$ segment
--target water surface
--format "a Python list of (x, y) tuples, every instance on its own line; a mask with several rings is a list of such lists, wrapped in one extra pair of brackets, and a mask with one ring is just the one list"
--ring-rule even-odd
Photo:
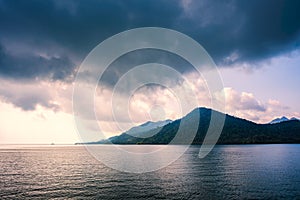
[[(199, 146), (193, 146), (178, 160), (167, 167), (157, 171), (141, 174), (124, 173), (107, 167), (92, 157), (83, 146), (63, 146), (54, 145), (50, 146), (0, 146), (0, 199), (11, 198), (29, 199), (36, 198), (49, 198), (66, 199), (70, 198), (87, 199), (191, 199), (236, 199), (246, 198), (256, 199), (277, 198), (295, 199), (300, 197), (300, 145), (219, 145), (204, 159), (198, 159)], [(140, 144), (129, 148), (141, 148)], [(143, 145), (142, 148), (151, 148)], [(99, 146), (99, 150), (105, 147)]]

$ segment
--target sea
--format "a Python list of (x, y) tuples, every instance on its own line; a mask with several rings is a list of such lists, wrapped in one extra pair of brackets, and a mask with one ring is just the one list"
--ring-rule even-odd
[[(198, 155), (200, 146), (190, 146), (180, 158), (161, 169), (145, 173), (130, 173), (110, 168), (97, 159), (82, 145), (0, 145), (0, 199), (300, 199), (300, 144), (271, 144), (269, 145), (216, 145), (212, 151), (204, 158), (200, 159)], [(154, 148), (144, 145), (130, 145), (129, 149)], [(105, 148), (105, 153), (110, 149), (108, 145), (97, 145), (99, 151)], [(101, 156), (110, 156), (109, 152)], [(182, 148), (181, 145), (173, 148)]]

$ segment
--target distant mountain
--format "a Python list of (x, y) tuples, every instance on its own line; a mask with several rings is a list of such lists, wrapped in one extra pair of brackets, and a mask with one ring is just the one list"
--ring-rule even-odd
[(135, 127), (133, 127), (127, 131), (125, 133), (129, 135), (139, 137), (143, 137), (145, 138), (151, 136), (142, 134), (150, 131), (150, 130), (162, 127), (167, 124), (171, 123), (173, 121), (168, 119), (169, 120), (159, 121), (155, 122), (149, 121), (145, 123)]
[(296, 120), (300, 121), (300, 119), (293, 117), (289, 119), (292, 120)]
[(299, 122), (299, 119), (298, 119), (294, 117), (293, 117), (289, 119), (286, 117), (284, 116), (280, 118), (277, 118), (273, 120), (270, 122), (268, 123), (270, 124), (274, 124), (288, 121), (293, 120), (298, 120)]
[[(121, 136), (137, 137), (142, 138), (146, 138), (150, 137), (154, 135), (158, 132), (166, 125), (172, 122), (172, 120), (168, 119), (166, 120), (158, 121), (156, 122), (148, 121), (142, 124), (131, 128), (127, 131), (123, 133), (120, 135), (111, 137), (107, 139), (94, 142), (80, 143), (75, 143), (78, 144), (100, 144), (113, 143), (121, 139), (123, 137)], [(154, 130), (155, 128), (155, 131), (151, 131)]]
[[(152, 129), (140, 134), (151, 136), (149, 137), (139, 137), (137, 132), (135, 132), (136, 136), (129, 135), (126, 132), (118, 136), (111, 137), (107, 140), (103, 140), (98, 142), (94, 142), (91, 144), (103, 144), (107, 143), (122, 144), (168, 144), (175, 136), (179, 128), (180, 123), (184, 122), (182, 127), (185, 134), (189, 134), (190, 128), (194, 126), (199, 127), (192, 143), (193, 144), (202, 144), (204, 138), (208, 129), (213, 111), (216, 116), (225, 116), (225, 123), (220, 137), (217, 144), (254, 144), (277, 143), (300, 143), (300, 121), (296, 120), (289, 120), (284, 122), (272, 124), (257, 124), (253, 122), (218, 112), (211, 109), (203, 108), (197, 108), (181, 119), (176, 120), (166, 124), (164, 126)], [(186, 144), (188, 143), (183, 136), (182, 139), (178, 144)], [(197, 125), (198, 117), (201, 117), (199, 122)]]

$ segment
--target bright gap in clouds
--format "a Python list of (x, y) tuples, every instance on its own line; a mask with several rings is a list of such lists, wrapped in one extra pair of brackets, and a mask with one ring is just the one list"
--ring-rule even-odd
[(133, 94), (129, 96), (123, 95), (118, 95), (118, 99), (116, 104), (110, 99), (112, 94), (112, 90), (98, 90), (98, 94), (96, 98), (96, 114), (99, 121), (99, 126), (105, 135), (110, 136), (115, 134), (124, 132), (130, 129), (131, 127), (136, 126), (148, 121), (160, 121), (168, 119), (174, 120), (182, 117), (182, 110), (181, 106), (180, 101), (172, 89), (156, 85), (157, 86), (148, 86), (146, 85), (136, 89)]
[[(18, 82), (1, 79), (0, 116), (2, 123), (0, 127), (0, 143), (72, 143), (81, 141), (78, 135), (77, 135), (72, 113), (72, 83), (62, 83), (58, 81), (50, 82), (42, 81), (38, 82)], [(260, 123), (267, 123), (276, 117), (283, 116), (300, 118), (300, 109), (298, 101), (300, 98), (300, 93), (294, 92), (299, 90), (300, 81), (298, 77), (292, 75), (296, 73), (300, 74), (298, 63), (300, 63), (300, 52), (295, 52), (290, 55), (281, 56), (259, 64), (256, 69), (249, 71), (243, 66), (237, 66), (234, 68), (221, 68), (220, 72), (224, 82), (224, 91), (226, 98), (226, 112), (232, 115), (254, 121)], [(181, 112), (180, 107), (176, 98), (176, 87), (183, 87), (175, 84), (173, 88), (155, 87), (143, 87), (138, 89), (131, 97), (128, 102), (130, 121), (122, 120), (117, 122), (106, 114), (109, 114), (111, 107), (109, 96), (111, 95), (111, 89), (105, 88), (98, 93), (97, 98), (97, 105), (108, 110), (99, 114), (98, 124), (108, 137), (119, 134), (134, 126), (150, 120), (176, 119), (186, 114)], [(210, 95), (206, 88), (205, 81), (199, 78), (194, 73), (185, 74), (190, 84), (185, 87), (190, 87), (195, 93), (200, 106), (210, 107)], [(102, 139), (95, 136), (94, 140)], [(188, 84), (184, 82), (180, 84)]]
[(0, 118), (1, 123), (0, 130), (0, 144), (49, 144), (53, 143), (58, 144), (72, 144), (79, 141), (79, 139), (75, 129), (72, 115), (62, 112), (54, 112), (46, 108), (39, 106), (33, 111), (25, 111), (15, 107), (11, 104), (2, 102), (0, 100), (0, 111), (1, 109)]
[[(275, 118), (283, 116), (300, 118), (300, 107), (299, 103), (300, 95), (299, 91), (300, 79), (294, 74), (300, 74), (300, 70), (299, 66), (300, 60), (300, 51), (296, 50), (289, 54), (282, 55), (259, 63), (234, 65), (234, 67), (223, 67), (219, 69), (222, 77), (227, 95), (227, 109), (229, 113), (260, 123), (266, 123)], [(250, 106), (249, 101), (253, 102)]]
[[(6, 97), (2, 95), (0, 103), (0, 118), (3, 123), (0, 128), (0, 143), (42, 143), (46, 144), (55, 143), (74, 143), (80, 141), (79, 135), (77, 135), (71, 108), (71, 94), (72, 84), (62, 84), (57, 82), (41, 83), (43, 87), (34, 83), (21, 83), (2, 80), (2, 85), (0, 89)], [(226, 112), (232, 115), (240, 117), (260, 123), (266, 123), (276, 117), (284, 115), (288, 117), (294, 116), (300, 118), (299, 109), (297, 110), (298, 104), (289, 104), (285, 102), (293, 102), (294, 99), (287, 98), (286, 101), (279, 101), (281, 96), (276, 96), (274, 90), (268, 94), (269, 88), (264, 88), (264, 72), (269, 70), (268, 74), (283, 74), (295, 68), (295, 64), (299, 57), (285, 58), (277, 60), (277, 68), (273, 68), (266, 66), (257, 69), (251, 73), (246, 73), (238, 68), (221, 69), (221, 74), (224, 80), (225, 86), (224, 91), (226, 98)], [(176, 95), (172, 90), (176, 92), (176, 87), (183, 87), (175, 84), (173, 88), (155, 87), (140, 87), (128, 100), (128, 110), (130, 116), (130, 120), (116, 121), (108, 115), (111, 111), (110, 96), (112, 91), (109, 89), (100, 90), (96, 98), (97, 102), (96, 109), (97, 105), (107, 110), (102, 109), (98, 119), (99, 126), (104, 133), (108, 137), (119, 134), (134, 126), (150, 120), (154, 121), (168, 119), (177, 119), (188, 113), (182, 113)], [(200, 106), (210, 107), (210, 94), (206, 87), (204, 80), (200, 79), (195, 74), (191, 73), (186, 75), (189, 82), (187, 87), (191, 87), (195, 93)], [(286, 87), (293, 81), (289, 80), (281, 87), (275, 88), (288, 97), (289, 91)], [(33, 99), (36, 97), (40, 97), (36, 103), (27, 107), (19, 107), (30, 98)], [(284, 61), (288, 63), (285, 68), (281, 67), (280, 62)], [(294, 93), (290, 96), (297, 99), (297, 94)], [(96, 137), (92, 140), (99, 140), (102, 138)], [(276, 85), (276, 78), (273, 83)], [(14, 87), (14, 91), (9, 90)], [(95, 133), (99, 130), (95, 128)], [(10, 101), (11, 98), (16, 101)], [(184, 82), (180, 84), (188, 84)], [(270, 83), (270, 76), (268, 80)]]

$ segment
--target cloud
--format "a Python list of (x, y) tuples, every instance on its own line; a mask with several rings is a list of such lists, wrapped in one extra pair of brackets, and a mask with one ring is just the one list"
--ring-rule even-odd
[[(193, 73), (189, 73), (186, 77), (188, 81), (180, 82), (169, 88), (157, 85), (145, 86), (139, 88), (131, 95), (117, 94), (112, 101), (113, 89), (109, 87), (98, 88), (95, 98), (95, 108), (92, 117), (88, 113), (81, 117), (91, 125), (88, 130), (96, 134), (100, 127), (104, 134), (111, 136), (125, 131), (132, 127), (149, 120), (154, 121), (168, 119), (176, 119), (182, 117), (194, 108), (194, 104), (189, 104), (193, 98), (197, 99), (199, 106), (211, 107), (211, 98), (205, 80), (201, 79)], [(72, 84), (59, 81), (51, 82), (44, 81), (18, 82), (4, 79), (0, 79), (2, 84), (0, 86), (0, 94), (1, 102), (8, 105), (14, 105), (15, 109), (17, 108), (18, 113), (35, 113), (35, 121), (48, 121), (49, 112), (53, 110), (59, 113), (69, 114), (70, 118), (73, 113), (72, 108)], [(288, 117), (299, 116), (299, 113), (295, 113), (291, 112), (289, 107), (282, 105), (279, 101), (270, 99), (266, 102), (259, 101), (252, 93), (244, 92), (239, 92), (231, 88), (225, 88), (224, 91), (226, 98), (226, 112), (233, 115), (262, 123), (270, 122), (274, 118), (283, 115)], [(83, 111), (87, 108), (93, 107), (94, 105), (86, 105), (85, 94), (84, 93), (77, 103)], [(187, 86), (192, 90), (186, 90)]]
[[(189, 35), (203, 45), (217, 63), (226, 66), (230, 66), (237, 63), (244, 63), (255, 62), (266, 59), (288, 52), (299, 47), (300, 41), (299, 32), (300, 24), (299, 20), (300, 14), (297, 10), (300, 2), (296, 1), (284, 1), (280, 0), (272, 1), (238, 1), (234, 0), (229, 2), (217, 1), (194, 1), (190, 0), (174, 1), (152, 1), (142, 2), (137, 0), (123, 1), (119, 0), (113, 1), (106, 0), (102, 1), (93, 0), (88, 2), (78, 1), (61, 2), (56, 0), (50, 1), (36, 1), (32, 0), (24, 2), (13, 1), (1, 1), (0, 16), (0, 41), (2, 48), (0, 55), (0, 75), (15, 78), (24, 78), (33, 79), (37, 77), (42, 78), (59, 80), (68, 79), (89, 51), (105, 39), (119, 32), (138, 27), (153, 26), (175, 29)], [(183, 70), (189, 71), (190, 68), (183, 66)]]
[(268, 104), (269, 105), (274, 108), (275, 106), (278, 110), (279, 109), (285, 110), (290, 108), (290, 107), (283, 105), (277, 100), (269, 99)]
[(68, 81), (72, 80), (75, 72), (75, 66), (72, 62), (68, 57), (63, 55), (59, 56), (51, 56), (35, 55), (31, 53), (28, 53), (20, 55), (14, 55), (10, 54), (4, 50), (0, 43), (0, 75), (3, 77), (12, 77), (16, 79), (31, 79), (33, 80), (38, 78), (40, 79), (59, 80)]
[[(251, 68), (255, 67), (255, 63), (287, 53), (300, 48), (300, 13), (297, 9), (300, 3), (296, 1), (241, 1), (233, 0), (228, 2), (218, 1), (195, 1), (191, 0), (173, 1), (147, 1), (131, 0), (127, 1), (93, 0), (88, 2), (80, 1), (74, 1), (62, 2), (57, 0), (41, 1), (30, 0), (25, 2), (11, 0), (7, 1), (0, 0), (0, 77), (1, 82), (0, 91), (1, 99), (25, 110), (34, 110), (38, 105), (50, 109), (71, 111), (71, 88), (77, 68), (85, 57), (94, 47), (107, 38), (122, 31), (137, 27), (154, 26), (174, 29), (190, 36), (201, 44), (221, 67), (245, 66)], [(112, 64), (105, 73), (102, 80), (106, 85), (107, 93), (111, 93), (112, 86), (133, 66), (151, 62), (156, 62), (168, 65), (187, 76), (191, 76), (189, 80), (200, 104), (208, 107), (211, 105), (209, 93), (204, 83), (197, 79), (192, 77), (192, 68), (186, 61), (166, 52), (151, 50), (147, 49), (140, 52), (132, 52), (121, 57)], [(262, 120), (262, 114), (269, 113), (273, 116), (280, 107), (272, 102), (263, 103), (255, 98), (253, 94), (246, 92), (240, 93), (227, 87), (228, 106), (230, 111), (249, 119)], [(162, 98), (162, 92), (158, 89), (147, 95), (135, 96), (134, 101), (154, 104), (154, 100)], [(99, 100), (99, 105), (103, 105), (104, 109), (109, 109), (106, 93)], [(174, 82), (174, 89), (182, 87), (181, 83)], [(108, 117), (103, 117), (104, 122), (111, 119)]]
[[(187, 32), (205, 47), (218, 64), (226, 64), (230, 66), (231, 64), (247, 62), (255, 62), (276, 56), (283, 53), (289, 52), (295, 48), (299, 48), (300, 42), (300, 23), (298, 19), (300, 14), (297, 10), (300, 3), (293, 1), (284, 1), (280, 0), (272, 1), (265, 0), (263, 1), (232, 1), (228, 2), (220, 1), (182, 1), (184, 10), (180, 24)], [(235, 59), (229, 59), (233, 54)], [(188, 27), (194, 27), (189, 29)]]
[[(72, 67), (80, 63), (90, 50), (105, 39), (117, 33), (131, 28), (143, 26), (159, 26), (166, 27), (172, 24), (180, 8), (175, 4), (171, 6), (167, 1), (151, 2), (146, 3), (147, 13), (144, 12), (145, 4), (138, 1), (127, 2), (121, 1), (89, 1), (89, 3), (79, 1), (75, 1), (67, 3), (61, 3), (55, 0), (46, 2), (34, 1), (30, 1), (26, 3), (15, 1), (1, 1), (0, 18), (0, 27), (1, 31), (0, 36), (0, 40), (3, 49), (13, 50), (13, 54), (6, 53), (2, 59), (14, 62), (7, 62), (5, 67), (0, 73), (8, 76), (17, 77), (25, 71), (31, 68), (30, 64), (42, 64), (37, 68), (27, 73), (29, 79), (38, 74), (34, 70), (43, 71), (46, 73), (56, 73), (51, 70), (43, 69), (43, 64), (48, 64), (41, 62), (41, 57), (32, 55), (37, 53), (47, 55), (51, 57), (60, 58), (66, 57), (73, 63)], [(26, 56), (30, 61), (19, 59), (20, 49), (25, 51), (28, 50)], [(61, 73), (61, 66), (56, 66), (57, 73)], [(149, 14), (153, 12), (158, 12), (157, 15)], [(10, 73), (6, 71), (14, 71), (14, 73)]]
[(252, 93), (244, 92), (239, 92), (231, 88), (224, 88), (224, 91), (226, 99), (226, 112), (229, 114), (246, 119), (251, 120), (258, 123), (267, 123), (275, 118), (280, 117), (284, 115), (290, 118), (292, 117), (299, 116), (298, 113), (291, 111), (290, 107), (284, 105), (280, 102), (278, 100), (270, 99), (268, 101), (264, 102), (259, 101)]
[[(109, 87), (113, 87), (119, 80), (123, 76), (131, 70), (135, 70), (134, 67), (145, 64), (152, 63), (157, 63), (171, 67), (179, 73), (183, 73), (188, 70), (189, 71), (193, 71), (194, 67), (187, 61), (179, 56), (175, 54), (161, 50), (151, 49), (144, 49), (142, 50), (138, 50), (126, 53), (126, 54), (121, 56), (109, 65), (105, 72), (103, 74), (101, 79), (101, 83), (102, 83)], [(144, 74), (140, 73), (138, 77), (133, 77), (137, 79), (143, 79), (139, 76), (141, 76), (148, 80), (150, 76), (154, 82), (162, 82), (167, 76), (162, 75), (163, 70), (159, 70), (155, 71), (153, 66), (153, 71), (149, 70), (150, 73)], [(169, 77), (166, 81), (171, 81), (175, 84), (178, 78), (176, 77)]]
[(18, 82), (4, 79), (0, 79), (1, 83), (0, 88), (0, 97), (2, 101), (13, 104), (16, 107), (20, 108), (25, 111), (30, 111), (34, 110), (39, 106), (50, 110), (57, 111), (63, 111), (68, 113), (72, 112), (71, 106), (72, 92), (72, 85), (60, 82), (30, 81), (32, 82)]
[(255, 99), (254, 95), (251, 93), (244, 92), (240, 93), (231, 88), (224, 88), (225, 95), (226, 99), (226, 103), (229, 110), (252, 110), (260, 112), (262, 112), (266, 111), (266, 109), (262, 104), (262, 103)]

